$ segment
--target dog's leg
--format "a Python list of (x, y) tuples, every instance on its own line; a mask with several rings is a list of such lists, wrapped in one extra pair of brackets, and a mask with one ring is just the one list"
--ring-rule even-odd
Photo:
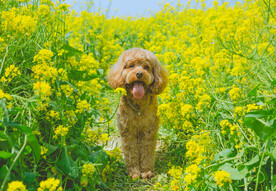
[(144, 135), (141, 139), (140, 145), (140, 163), (142, 174), (142, 178), (150, 178), (154, 176), (154, 172), (155, 156), (155, 152), (157, 140), (157, 131), (158, 127), (157, 127), (153, 129), (155, 130), (150, 131), (146, 131), (145, 130)]
[(122, 148), (124, 156), (124, 159), (126, 167), (128, 174), (133, 178), (131, 179), (138, 178), (139, 178), (141, 174), (140, 172), (139, 157), (139, 153), (137, 141), (137, 137), (133, 136), (132, 136), (129, 134), (125, 136), (122, 136)]

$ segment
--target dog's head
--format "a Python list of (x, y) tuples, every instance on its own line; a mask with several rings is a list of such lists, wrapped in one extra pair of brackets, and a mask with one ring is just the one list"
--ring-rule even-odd
[(138, 99), (142, 98), (147, 90), (156, 95), (162, 93), (166, 86), (168, 81), (168, 73), (166, 69), (160, 64), (156, 56), (150, 51), (138, 48), (133, 48), (123, 52), (116, 64), (113, 65), (108, 75), (109, 85), (113, 88), (121, 87), (125, 88), (131, 92), (134, 98)]

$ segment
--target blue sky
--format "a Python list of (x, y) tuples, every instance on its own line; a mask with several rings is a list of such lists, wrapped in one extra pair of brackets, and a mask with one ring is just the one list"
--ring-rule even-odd
[[(175, 5), (179, 1), (175, 0), (110, 0), (91, 0), (89, 1), (94, 3), (94, 5), (91, 9), (92, 12), (97, 11), (99, 6), (105, 13), (105, 9), (109, 8), (109, 15), (107, 16), (117, 16), (121, 17), (128, 16), (148, 16), (149, 14), (150, 13), (159, 11), (161, 8), (163, 3), (170, 3), (171, 5)], [(65, 0), (64, 2), (68, 4), (72, 5), (72, 8), (79, 12), (85, 7), (85, 3), (83, 2), (90, 0)], [(218, 2), (225, 1), (223, 2), (228, 2), (231, 4), (229, 5), (234, 5), (236, 1), (242, 1), (240, 0), (218, 0)], [(213, 3), (213, 0), (205, 0), (205, 3), (207, 7), (212, 7)], [(179, 0), (182, 4), (186, 5), (188, 1), (186, 0)], [(192, 0), (191, 6), (195, 6), (195, 0)]]

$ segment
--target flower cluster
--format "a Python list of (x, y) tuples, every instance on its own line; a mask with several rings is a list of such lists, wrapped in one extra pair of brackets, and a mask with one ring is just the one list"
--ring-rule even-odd
[(13, 181), (8, 184), (8, 188), (7, 191), (27, 191), (26, 187), (22, 182), (18, 181)]
[(92, 176), (95, 170), (95, 168), (92, 164), (88, 163), (89, 164), (84, 164), (82, 168), (82, 172), (84, 176)]
[(219, 187), (223, 187), (224, 185), (228, 183), (232, 183), (232, 180), (230, 178), (230, 174), (227, 172), (220, 170), (218, 171), (216, 171), (213, 176), (214, 176), (214, 180), (215, 178), (216, 183)]
[(42, 181), (40, 182), (39, 187), (37, 190), (38, 191), (49, 191), (47, 190), (51, 191), (49, 190), (54, 191), (61, 191), (63, 190), (61, 186), (58, 185), (60, 185), (60, 181), (59, 179), (51, 178), (46, 179), (48, 180)]
[(21, 73), (19, 69), (19, 68), (14, 65), (10, 65), (10, 66), (6, 68), (4, 75), (1, 77), (0, 81), (4, 83), (8, 83), (12, 81), (12, 79), (16, 77), (16, 76), (20, 76), (21, 74)]
[(67, 135), (68, 131), (69, 131), (69, 127), (64, 127), (63, 125), (59, 125), (55, 130), (54, 133), (56, 134), (52, 137), (56, 139), (59, 137), (57, 136), (65, 137), (63, 136)]

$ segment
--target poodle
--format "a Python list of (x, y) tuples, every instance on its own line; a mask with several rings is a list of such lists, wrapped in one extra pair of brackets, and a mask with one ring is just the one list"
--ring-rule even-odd
[(163, 92), (168, 82), (168, 72), (159, 62), (156, 56), (151, 52), (147, 50), (138, 48), (133, 48), (123, 52), (116, 63), (112, 66), (108, 75), (108, 81), (110, 86), (115, 89), (119, 87), (124, 88), (128, 95), (122, 95), (117, 113), (117, 125), (121, 138), (121, 142), (126, 168), (129, 175), (133, 178), (150, 178), (154, 176), (155, 151), (159, 126), (159, 119), (157, 115), (158, 104), (157, 95)]

